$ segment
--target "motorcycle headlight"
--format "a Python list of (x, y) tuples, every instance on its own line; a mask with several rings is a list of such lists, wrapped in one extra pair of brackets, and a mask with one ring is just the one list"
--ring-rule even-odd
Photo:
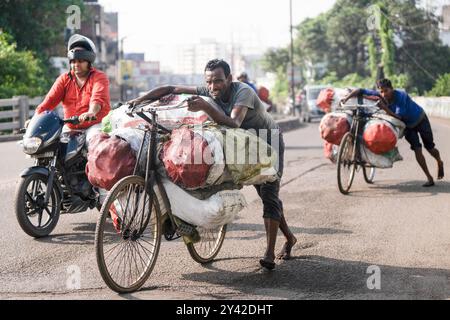
[(42, 141), (40, 138), (36, 137), (33, 137), (29, 138), (24, 138), (23, 140), (23, 144), (24, 152), (28, 154), (32, 154), (36, 153), (42, 143)]

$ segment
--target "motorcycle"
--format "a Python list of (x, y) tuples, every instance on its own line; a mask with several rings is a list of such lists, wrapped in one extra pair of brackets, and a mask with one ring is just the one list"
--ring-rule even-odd
[(21, 174), (21, 179), (15, 194), (15, 205), (16, 217), (20, 226), (24, 232), (33, 237), (38, 238), (48, 236), (55, 228), (61, 214), (85, 212), (89, 209), (100, 208), (99, 194), (89, 182), (85, 172), (87, 160), (87, 149), (85, 145), (86, 136), (84, 132), (71, 131), (63, 133), (63, 126), (67, 123), (76, 125), (80, 122), (77, 116), (62, 120), (55, 112), (46, 111), (33, 117), (27, 129), (22, 129), (22, 134), (25, 130), (22, 143), (24, 153), (35, 159), (34, 166), (25, 169)]

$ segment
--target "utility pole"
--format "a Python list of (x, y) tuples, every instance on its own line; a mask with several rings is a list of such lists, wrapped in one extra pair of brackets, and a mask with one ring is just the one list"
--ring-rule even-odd
[(293, 27), (292, 6), (292, 0), (290, 0), (290, 33), (291, 39), (290, 50), (291, 70), (291, 89), (292, 109), (292, 115), (295, 116), (295, 90), (295, 86), (294, 79), (295, 81), (294, 72), (294, 48), (293, 31)]
[(126, 90), (123, 77), (123, 72), (122, 68), (124, 67), (124, 41), (127, 37), (125, 36), (120, 39), (120, 56), (119, 65), (120, 75), (119, 73), (120, 79), (120, 99), (122, 102), (126, 100), (126, 94), (125, 90)]

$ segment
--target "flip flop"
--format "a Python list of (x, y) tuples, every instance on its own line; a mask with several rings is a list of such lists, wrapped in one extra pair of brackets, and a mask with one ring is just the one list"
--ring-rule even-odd
[(263, 267), (269, 270), (273, 270), (275, 267), (275, 262), (273, 262), (267, 261), (263, 259), (259, 259), (261, 260), (259, 261), (262, 267)]
[(436, 184), (432, 181), (429, 181), (422, 186), (424, 187), (431, 187), (435, 185)]
[(438, 166), (438, 180), (442, 180), (444, 177), (444, 166), (443, 162), (439, 165)]

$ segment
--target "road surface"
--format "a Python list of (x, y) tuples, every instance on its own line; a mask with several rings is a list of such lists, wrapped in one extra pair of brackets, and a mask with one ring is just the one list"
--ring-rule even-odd
[[(360, 171), (357, 175), (351, 194), (345, 197), (338, 192), (336, 178), (336, 167), (323, 157), (322, 144), (318, 134), (318, 123), (313, 123), (286, 134), (286, 166), (281, 193), (287, 220), (299, 241), (293, 250), (294, 260), (278, 261), (274, 273), (262, 270), (258, 262), (265, 249), (265, 235), (261, 203), (252, 187), (243, 188), (249, 205), (234, 224), (230, 225), (223, 247), (214, 263), (204, 266), (194, 263), (181, 240), (162, 243), (159, 257), (153, 273), (142, 290), (134, 294), (119, 295), (109, 290), (103, 282), (97, 268), (94, 250), (94, 232), (98, 214), (94, 211), (75, 215), (63, 215), (52, 235), (45, 239), (35, 240), (23, 233), (15, 219), (13, 208), (14, 192), (20, 171), (30, 163), (21, 152), (16, 142), (1, 143), (2, 161), (0, 171), (0, 210), (1, 214), (0, 235), (0, 299), (269, 299), (450, 299), (450, 185), (448, 178), (429, 189), (421, 188), (424, 177), (405, 141), (400, 141), (400, 151), (404, 158), (404, 162), (396, 163), (394, 169), (377, 171), (374, 185), (366, 185)], [(450, 144), (446, 141), (450, 134), (450, 121), (432, 119), (437, 146), (443, 155), (446, 173), (450, 176)], [(79, 273), (80, 289), (73, 288), (73, 270)], [(432, 174), (436, 174), (436, 163), (426, 155)], [(283, 245), (281, 232), (277, 241), (277, 250)]]

